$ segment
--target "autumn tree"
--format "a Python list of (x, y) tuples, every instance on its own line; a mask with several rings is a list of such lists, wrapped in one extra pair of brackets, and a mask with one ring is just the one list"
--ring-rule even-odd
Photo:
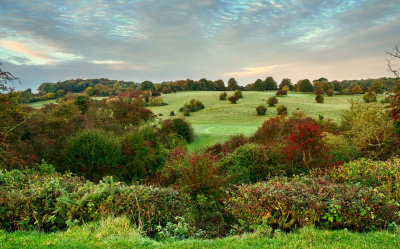
[(285, 78), (284, 78), (279, 85), (279, 90), (283, 90), (283, 87), (286, 86), (290, 89), (293, 87), (291, 81), (291, 79)]
[(363, 92), (360, 86), (358, 85), (356, 85), (356, 86), (351, 89), (353, 90), (351, 90), (353, 94), (362, 94)]
[(258, 79), (254, 82), (253, 86), (253, 90), (256, 91), (264, 91), (266, 90), (266, 86), (265, 81), (260, 80), (262, 79)]
[(311, 80), (305, 79), (304, 80), (300, 80), (297, 85), (297, 89), (295, 89), (301, 92), (313, 92), (313, 86), (310, 81)]
[(227, 89), (230, 90), (235, 90), (239, 89), (238, 83), (237, 82), (234, 78), (230, 78), (228, 81), (228, 85)]

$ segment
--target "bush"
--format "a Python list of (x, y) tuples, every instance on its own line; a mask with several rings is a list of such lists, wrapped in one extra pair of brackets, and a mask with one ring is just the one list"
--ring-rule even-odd
[(243, 95), (241, 90), (235, 90), (234, 93), (234, 97), (235, 95), (238, 99), (243, 98)]
[(232, 104), (236, 104), (236, 102), (237, 102), (239, 98), (238, 97), (234, 95), (234, 96), (229, 97), (228, 99), (231, 103)]
[(226, 169), (228, 173), (234, 177), (234, 178), (231, 182), (235, 184), (238, 183), (246, 183), (255, 182), (261, 180), (265, 180), (271, 173), (272, 175), (274, 169), (269, 165), (269, 159), (265, 152), (266, 149), (262, 146), (255, 144), (246, 144), (235, 149), (233, 153), (227, 155), (224, 159), (224, 169)]
[(163, 100), (161, 96), (155, 96), (157, 97), (153, 97), (149, 98), (149, 102), (148, 105), (151, 106), (162, 106), (167, 104), (163, 103)]
[(134, 104), (125, 103), (124, 101), (120, 99), (115, 101), (111, 103), (111, 107), (113, 114), (114, 118), (120, 122), (121, 124), (128, 125), (138, 126), (143, 123), (148, 121), (152, 121), (155, 117), (153, 113), (149, 110), (141, 106)]
[(169, 136), (171, 134), (180, 138), (188, 142), (192, 142), (194, 138), (194, 133), (193, 128), (192, 128), (190, 123), (186, 121), (182, 118), (177, 118), (173, 119), (168, 119), (161, 122), (161, 124), (160, 133), (165, 137)]
[(375, 102), (377, 101), (376, 97), (376, 93), (373, 91), (367, 91), (369, 92), (365, 92), (363, 95), (363, 99), (365, 103), (370, 103)]
[(276, 96), (280, 97), (287, 96), (287, 91), (284, 90), (280, 90), (276, 92)]
[(343, 135), (337, 135), (330, 133), (324, 133), (324, 135), (323, 139), (326, 145), (332, 152), (332, 156), (333, 156), (332, 160), (334, 163), (341, 162), (348, 162), (357, 159), (361, 157), (361, 151), (353, 144)]
[[(238, 225), (242, 226), (244, 230), (250, 231), (256, 225), (267, 224), (275, 228), (286, 230), (307, 226), (313, 226), (331, 229), (341, 229), (345, 228), (360, 231), (384, 228), (390, 223), (398, 220), (396, 212), (400, 209), (393, 204), (389, 197), (373, 189), (350, 184), (338, 184), (330, 182), (322, 178), (312, 178), (303, 176), (292, 180), (284, 178), (279, 178), (266, 182), (262, 182), (251, 185), (234, 186), (229, 192), (229, 196), (225, 201), (225, 210), (235, 218)], [(389, 206), (393, 207), (390, 213), (386, 211)]]
[(115, 173), (122, 180), (129, 182), (140, 180), (147, 180), (154, 176), (159, 168), (162, 166), (168, 154), (168, 152), (165, 147), (158, 138), (155, 129), (146, 125), (134, 131), (129, 134), (125, 135), (121, 143), (122, 150), (121, 157), (122, 155), (121, 163)]
[(225, 155), (229, 153), (231, 153), (237, 148), (245, 144), (249, 141), (249, 139), (242, 135), (236, 135), (231, 137), (223, 144), (215, 144), (214, 146), (208, 147), (206, 148), (206, 152), (213, 155), (218, 155), (220, 154)]
[(398, 141), (393, 125), (388, 114), (388, 109), (384, 108), (384, 105), (377, 103), (369, 103), (369, 104), (358, 102), (351, 102), (351, 106), (349, 110), (343, 112), (341, 116), (342, 118), (341, 127), (345, 135), (361, 152), (363, 157), (375, 160), (384, 160), (399, 152)]
[(175, 116), (175, 112), (173, 111), (171, 111), (170, 114), (170, 116)]
[(334, 91), (331, 89), (330, 89), (326, 91), (327, 96), (331, 96), (330, 97), (334, 95)]
[(75, 105), (77, 105), (81, 112), (81, 113), (85, 113), (89, 107), (90, 103), (90, 99), (89, 97), (84, 95), (79, 95), (81, 96), (76, 97), (75, 101)]
[(262, 116), (260, 115), (265, 115), (267, 111), (267, 108), (263, 105), (261, 105), (256, 108), (257, 115)]
[(186, 112), (195, 112), (197, 111), (205, 108), (202, 102), (198, 100), (193, 99), (188, 103), (184, 104), (184, 106), (180, 108), (179, 112), (184, 112), (186, 110), (187, 110)]
[(74, 136), (67, 142), (64, 154), (66, 169), (72, 172), (94, 181), (98, 181), (105, 176), (114, 174), (118, 168), (121, 150), (119, 142), (114, 135), (101, 130), (85, 130), (80, 132)]
[(363, 186), (377, 188), (382, 192), (392, 196), (396, 201), (400, 201), (400, 158), (395, 158), (387, 161), (372, 161), (364, 159), (350, 162), (338, 167), (334, 170), (329, 171), (329, 174), (332, 179), (338, 182), (361, 184)]
[(330, 153), (323, 140), (323, 136), (319, 127), (315, 122), (305, 122), (307, 123), (297, 124), (294, 128), (291, 135), (288, 139), (289, 145), (283, 149), (283, 152), (286, 156), (289, 163), (296, 166), (300, 166), (303, 168), (308, 169), (324, 167), (328, 166), (330, 159)]
[(190, 116), (190, 110), (187, 108), (185, 108), (182, 112), (185, 117)]
[(169, 222), (174, 222), (177, 216), (184, 216), (187, 212), (187, 199), (172, 189), (133, 185), (129, 186), (119, 182), (115, 182), (111, 177), (105, 178), (97, 184), (69, 175), (51, 174), (40, 174), (28, 171), (14, 171), (10, 172), (0, 172), (0, 227), (9, 231), (29, 229), (34, 229), (48, 231), (54, 231), (65, 229), (68, 224), (81, 224), (110, 216), (124, 216), (149, 235), (154, 236), (157, 231), (156, 226), (164, 226)]
[(196, 199), (198, 196), (203, 195), (210, 198), (219, 197), (222, 193), (227, 181), (226, 177), (222, 174), (221, 167), (217, 156), (215, 156), (205, 153), (202, 154), (196, 153), (189, 154), (180, 148), (178, 148), (171, 152), (160, 174), (160, 181), (163, 186), (170, 186), (190, 195), (192, 199)]
[(221, 93), (219, 96), (219, 100), (226, 100), (227, 96), (227, 93), (225, 92)]
[(323, 95), (319, 94), (315, 96), (317, 97), (315, 99), (317, 103), (323, 103), (324, 102), (324, 98)]
[(281, 104), (279, 105), (278, 105), (276, 109), (277, 109), (277, 114), (280, 115), (287, 115), (287, 107), (285, 105)]
[(276, 96), (274, 96), (270, 97), (267, 101), (267, 102), (270, 107), (274, 107), (278, 102), (278, 98), (277, 100)]

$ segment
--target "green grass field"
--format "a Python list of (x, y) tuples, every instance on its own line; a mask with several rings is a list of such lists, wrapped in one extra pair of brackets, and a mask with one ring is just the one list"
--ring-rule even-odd
[(83, 226), (64, 232), (50, 233), (48, 234), (36, 232), (16, 232), (12, 233), (0, 232), (0, 248), (4, 249), (19, 248), (130, 248), (225, 248), (229, 249), (234, 248), (341, 248), (400, 248), (400, 241), (398, 234), (386, 232), (353, 233), (345, 230), (335, 231), (320, 230), (311, 228), (304, 228), (292, 233), (277, 233), (273, 236), (265, 236), (250, 235), (234, 236), (221, 239), (209, 240), (197, 240), (167, 241), (157, 241), (141, 236), (138, 232), (134, 231), (115, 230), (106, 227), (102, 230), (101, 226), (93, 227)]
[[(169, 118), (170, 111), (174, 111), (177, 116), (184, 116), (177, 110), (192, 99), (196, 99), (202, 101), (205, 106), (205, 109), (192, 113), (190, 117), (185, 118), (191, 122), (195, 131), (195, 141), (189, 145), (189, 150), (193, 150), (224, 141), (232, 135), (241, 134), (248, 135), (253, 134), (262, 123), (266, 120), (277, 115), (275, 107), (268, 107), (265, 101), (276, 93), (274, 92), (243, 92), (244, 98), (239, 100), (237, 104), (232, 104), (228, 101), (220, 101), (219, 96), (220, 92), (203, 92), (198, 91), (194, 92), (181, 92), (163, 95), (164, 102), (169, 105), (149, 108), (156, 114), (164, 114), (159, 118), (164, 119)], [(318, 118), (320, 114), (326, 118), (330, 118), (336, 121), (340, 121), (340, 112), (350, 107), (349, 100), (353, 99), (358, 100), (362, 99), (362, 95), (343, 96), (339, 95), (331, 97), (325, 96), (325, 103), (321, 104), (315, 103), (315, 94), (289, 93), (288, 96), (278, 98), (280, 104), (286, 105), (288, 109), (289, 115), (295, 111), (301, 111), (313, 117)], [(262, 104), (267, 107), (267, 115), (263, 116), (257, 116), (255, 108)], [(232, 92), (228, 92), (228, 96), (232, 95)]]

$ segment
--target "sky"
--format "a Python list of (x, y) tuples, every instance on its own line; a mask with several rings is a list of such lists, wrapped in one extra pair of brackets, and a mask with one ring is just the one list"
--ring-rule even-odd
[(0, 0), (0, 60), (2, 69), (20, 77), (22, 83), (14, 85), (18, 89), (31, 88), (35, 91), (40, 83), (79, 78), (105, 78), (140, 82), (147, 80), (158, 82), (190, 78), (196, 80), (204, 77), (211, 80), (236, 78), (241, 86), (272, 75), (279, 83), (282, 78), (290, 78), (293, 82), (306, 78), (311, 80), (323, 77), (333, 80), (392, 77), (386, 66), (386, 60), (391, 58), (386, 54), (396, 44), (400, 44), (400, 0), (377, 1), (373, 0), (342, 1), (336, 0), (289, 0), (285, 1), (271, 0), (236, 1), (222, 0), (145, 0), (50, 0)]

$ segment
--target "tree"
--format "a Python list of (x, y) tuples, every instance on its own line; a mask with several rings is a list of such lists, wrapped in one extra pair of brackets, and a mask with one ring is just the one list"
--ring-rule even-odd
[(239, 89), (238, 83), (237, 82), (234, 78), (230, 78), (228, 81), (228, 90), (235, 90)]
[(312, 84), (311, 84), (310, 80), (306, 79), (299, 81), (298, 86), (298, 91), (303, 92), (313, 92), (313, 88), (314, 89)]
[(382, 94), (384, 92), (383, 89), (384, 86), (383, 81), (382, 79), (374, 79), (372, 82), (371, 87), (370, 85), (369, 91), (372, 91), (376, 93), (377, 94)]
[(279, 89), (282, 90), (284, 89), (282, 88), (286, 86), (290, 89), (293, 88), (291, 81), (291, 79), (285, 78), (284, 78), (279, 85)]
[(353, 94), (362, 94), (363, 92), (360, 86), (358, 85), (356, 85), (356, 86), (351, 89), (353, 90), (351, 90)]
[(322, 92), (323, 94), (323, 83), (319, 81), (314, 81), (313, 83), (314, 93), (317, 93)]
[(85, 91), (85, 93), (89, 96), (93, 96), (94, 94), (94, 89), (91, 87), (87, 87)]
[[(395, 68), (396, 66), (392, 64), (390, 60), (387, 60), (387, 62), (388, 70), (392, 72), (399, 80), (400, 78), (400, 68)], [(400, 49), (398, 45), (395, 45), (392, 52), (385, 52), (390, 56), (399, 59), (400, 59)]]
[(334, 91), (341, 92), (343, 87), (342, 86), (341, 82), (335, 80), (335, 81), (332, 82), (334, 86)]
[(221, 80), (218, 80), (214, 82), (214, 86), (215, 90), (220, 91), (224, 91), (225, 89), (224, 81), (220, 79)]
[(266, 90), (270, 91), (278, 89), (277, 88), (277, 84), (275, 80), (274, 81), (273, 77), (267, 77), (264, 82), (265, 84)]
[(265, 81), (260, 80), (262, 79), (258, 79), (254, 82), (253, 86), (253, 90), (256, 91), (264, 91), (266, 90), (266, 86)]
[(154, 84), (150, 81), (145, 81), (141, 83), (140, 88), (142, 91), (151, 90), (155, 90)]

